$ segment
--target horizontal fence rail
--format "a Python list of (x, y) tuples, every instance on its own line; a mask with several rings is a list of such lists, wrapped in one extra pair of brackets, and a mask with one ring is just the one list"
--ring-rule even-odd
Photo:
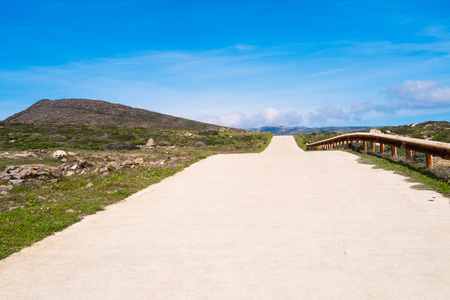
[(384, 152), (384, 146), (387, 145), (391, 146), (391, 150), (392, 156), (397, 156), (397, 148), (405, 149), (408, 158), (412, 158), (412, 151), (414, 151), (426, 154), (427, 167), (432, 170), (433, 166), (432, 156), (438, 156), (446, 159), (450, 159), (450, 143), (438, 142), (412, 138), (395, 136), (381, 133), (349, 133), (306, 145), (307, 149), (316, 149), (320, 150), (325, 149), (331, 149), (340, 146), (344, 146), (348, 143), (357, 142), (363, 142), (363, 151), (367, 151), (367, 141), (374, 152), (375, 150), (375, 144), (379, 144), (381, 153)]

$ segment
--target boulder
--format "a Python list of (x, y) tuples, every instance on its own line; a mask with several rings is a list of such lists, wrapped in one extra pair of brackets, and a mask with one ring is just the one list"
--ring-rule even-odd
[(126, 160), (124, 161), (120, 164), (122, 168), (123, 167), (134, 167), (135, 163), (134, 161), (130, 160)]
[(150, 138), (147, 143), (146, 146), (150, 147), (154, 147), (156, 145), (155, 142), (153, 138)]
[(144, 159), (142, 158), (137, 158), (133, 160), (135, 164), (143, 164), (144, 163)]
[(116, 171), (120, 169), (120, 165), (116, 162), (115, 161), (108, 163), (107, 166), (108, 171)]
[[(57, 178), (61, 177), (62, 173), (61, 169), (55, 167), (44, 165), (21, 165), (17, 166), (7, 166), (3, 172), (0, 172), (0, 180), (9, 180), (13, 181), (22, 180), (26, 180), (30, 178), (36, 178), (41, 180)], [(11, 184), (15, 184), (12, 181)]]
[(55, 151), (52, 155), (53, 158), (57, 159), (61, 159), (67, 156), (67, 153), (65, 151), (61, 150), (56, 150), (58, 151)]
[(378, 134), (381, 134), (381, 131), (376, 129), (372, 129), (371, 128), (370, 133)]
[(16, 179), (14, 180), (10, 180), (10, 184), (13, 186), (16, 186), (24, 183), (26, 181), (21, 179)]

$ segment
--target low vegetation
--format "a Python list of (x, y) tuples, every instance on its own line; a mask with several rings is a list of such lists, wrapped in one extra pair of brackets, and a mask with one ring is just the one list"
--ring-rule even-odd
[(319, 133), (313, 132), (311, 133), (299, 135), (294, 135), (294, 138), (300, 148), (306, 151), (306, 144), (310, 144), (316, 142), (330, 138), (340, 135), (340, 133), (334, 132), (321, 132)]
[[(184, 131), (164, 130), (158, 131), (139, 128), (111, 127), (107, 126), (10, 123), (2, 122), (0, 126), (0, 172), (12, 165), (28, 165), (32, 167), (43, 165), (60, 169), (62, 175), (57, 179), (29, 178), (13, 187), (10, 180), (0, 180), (0, 259), (4, 258), (26, 246), (35, 242), (80, 220), (85, 216), (101, 210), (108, 205), (122, 200), (128, 196), (181, 170), (203, 158), (219, 153), (261, 152), (270, 142), (271, 134), (209, 130), (205, 131)], [(52, 156), (55, 150), (65, 150), (68, 154), (64, 157), (57, 158)]]
[(385, 127), (379, 129), (384, 133), (387, 133), (421, 139), (427, 139), (449, 143), (450, 143), (450, 122), (442, 121), (427, 121), (429, 122), (419, 123), (408, 125)]

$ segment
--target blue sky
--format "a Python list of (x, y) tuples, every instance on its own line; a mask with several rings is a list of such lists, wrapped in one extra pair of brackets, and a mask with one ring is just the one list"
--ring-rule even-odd
[(450, 120), (450, 1), (383, 1), (336, 0), (296, 1), (174, 1), (170, 0), (152, 1), (86, 1), (82, 0), (52, 1), (0, 0), (0, 120), (20, 111), (41, 99), (83, 98), (103, 100), (187, 118), (243, 128), (265, 125), (316, 126), (345, 125), (399, 125), (434, 120)]

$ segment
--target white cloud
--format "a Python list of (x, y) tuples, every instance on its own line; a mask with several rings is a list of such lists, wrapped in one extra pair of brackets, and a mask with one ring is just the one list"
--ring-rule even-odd
[(329, 102), (324, 102), (322, 106), (317, 109), (316, 112), (312, 113), (309, 114), (309, 119), (311, 123), (315, 123), (324, 124), (328, 123), (331, 121), (346, 121), (350, 119), (349, 114), (345, 113), (343, 109), (336, 107), (332, 106)]
[(364, 116), (371, 114), (398, 115), (417, 115), (431, 113), (436, 113), (450, 111), (450, 88), (436, 81), (414, 81), (408, 80), (400, 85), (392, 85), (383, 94), (388, 98), (386, 102), (382, 103), (373, 103), (368, 101), (362, 102), (352, 102), (350, 116), (355, 120), (359, 120)]
[(226, 114), (217, 116), (211, 115), (203, 117), (197, 118), (204, 122), (226, 126), (230, 127), (241, 128), (248, 128), (264, 126), (291, 125), (297, 125), (301, 123), (303, 119), (301, 115), (296, 112), (292, 112), (284, 113), (282, 111), (272, 107), (267, 107), (258, 113), (248, 117), (241, 112), (236, 111), (231, 113)]
[(399, 100), (399, 104), (408, 106), (409, 107), (418, 107), (423, 108), (430, 107), (430, 108), (450, 105), (450, 88), (435, 81), (412, 81), (408, 80), (401, 85), (394, 85), (389, 88), (388, 95)]
[(277, 124), (279, 122), (283, 115), (281, 111), (277, 109), (272, 107), (268, 107), (261, 111), (259, 115), (262, 119), (262, 123), (269, 126)]

